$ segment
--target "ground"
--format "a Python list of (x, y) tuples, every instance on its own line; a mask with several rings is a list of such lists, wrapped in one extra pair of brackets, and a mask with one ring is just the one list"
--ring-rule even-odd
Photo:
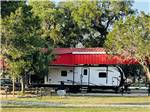
[(1, 111), (3, 112), (149, 112), (150, 110), (150, 108), (122, 108), (118, 107), (120, 108), (6, 108)]
[(10, 97), (6, 98), (5, 97), (1, 98), (2, 109), (1, 112), (149, 112), (150, 110), (150, 96), (106, 96), (69, 96), (65, 97), (53, 96), (42, 96), (44, 97), (26, 98), (14, 98)]

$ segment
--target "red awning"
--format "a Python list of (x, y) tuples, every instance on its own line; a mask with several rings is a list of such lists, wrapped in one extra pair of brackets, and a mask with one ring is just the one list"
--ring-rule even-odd
[(138, 63), (137, 60), (132, 58), (133, 59), (123, 59), (120, 57), (116, 55), (114, 55), (106, 54), (105, 50), (102, 48), (56, 48), (55, 50), (54, 48), (54, 53), (56, 53), (56, 57), (51, 63), (51, 65), (70, 65), (87, 64), (105, 64), (107, 65), (112, 64), (110, 65), (115, 64), (136, 64)]

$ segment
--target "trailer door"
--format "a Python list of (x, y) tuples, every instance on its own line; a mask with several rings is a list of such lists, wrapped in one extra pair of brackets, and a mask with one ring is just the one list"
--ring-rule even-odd
[(89, 77), (90, 73), (89, 75), (90, 71), (89, 70), (91, 69), (87, 68), (85, 68), (85, 67), (81, 69), (81, 85), (88, 85), (89, 79)]

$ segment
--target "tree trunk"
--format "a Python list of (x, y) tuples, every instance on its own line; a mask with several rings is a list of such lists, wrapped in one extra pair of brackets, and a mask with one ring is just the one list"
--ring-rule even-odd
[(21, 92), (23, 96), (25, 91), (24, 88), (24, 76), (21, 76)]
[(150, 80), (150, 71), (148, 67), (146, 69), (146, 77), (147, 75), (149, 82)]
[(13, 77), (13, 98), (15, 94), (15, 77)]

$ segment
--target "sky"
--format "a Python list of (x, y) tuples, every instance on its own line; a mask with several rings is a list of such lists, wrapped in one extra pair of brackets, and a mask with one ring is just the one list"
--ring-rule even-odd
[(134, 9), (138, 9), (138, 11), (144, 11), (146, 13), (150, 13), (150, 0), (135, 0), (135, 4), (134, 2), (133, 7)]
[[(146, 13), (150, 13), (150, 0), (133, 0), (135, 1), (133, 5), (134, 10), (135, 9), (138, 9), (139, 13), (141, 11), (144, 11)], [(66, 1), (64, 0), (53, 0), (51, 1), (57, 2), (62, 1)]]

